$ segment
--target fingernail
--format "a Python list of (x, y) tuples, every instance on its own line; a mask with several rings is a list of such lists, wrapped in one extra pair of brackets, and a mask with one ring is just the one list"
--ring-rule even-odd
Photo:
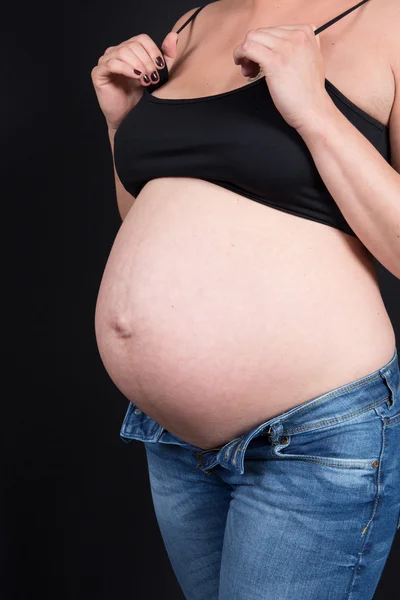
[(155, 71), (151, 73), (151, 78), (154, 82), (158, 81), (158, 76), (156, 71)]
[(139, 76), (140, 74), (141, 76), (141, 71), (136, 69), (134, 69), (134, 73)]
[(158, 67), (162, 68), (164, 67), (164, 63), (163, 59), (159, 56), (155, 59), (155, 63), (156, 63)]
[(146, 73), (143, 77), (144, 81), (147, 83), (151, 82), (150, 81), (150, 79)]

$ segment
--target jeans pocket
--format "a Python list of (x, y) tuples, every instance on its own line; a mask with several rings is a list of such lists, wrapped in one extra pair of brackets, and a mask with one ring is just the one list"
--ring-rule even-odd
[(275, 457), (286, 460), (293, 460), (306, 461), (324, 466), (375, 471), (379, 465), (383, 441), (382, 429), (383, 425), (382, 420), (372, 407), (352, 415), (342, 416), (333, 423), (326, 424), (326, 421), (317, 422), (306, 428), (293, 428), (285, 430), (283, 423), (283, 431), (278, 443), (273, 444), (271, 452)]

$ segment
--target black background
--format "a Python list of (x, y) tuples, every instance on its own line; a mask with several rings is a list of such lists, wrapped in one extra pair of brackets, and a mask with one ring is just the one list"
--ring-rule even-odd
[[(110, 380), (100, 360), (94, 336), (94, 309), (103, 269), (121, 221), (116, 204), (111, 154), (105, 122), (91, 84), (90, 71), (106, 48), (139, 33), (147, 32), (159, 45), (178, 18), (195, 5), (185, 1), (139, 3), (75, 2), (49, 6), (13, 4), (2, 24), (3, 78), (7, 76), (0, 104), (3, 120), (1, 173), (3, 185), (2, 204), (2, 358), (1, 429), (2, 448), (1, 577), (0, 591), (6, 599), (52, 598), (74, 600), (113, 600), (119, 597), (145, 599), (163, 597), (184, 600), (167, 558), (152, 508), (144, 447), (137, 441), (126, 446), (119, 438), (119, 430), (128, 402)], [(399, 295), (400, 282), (377, 262), (382, 294), (398, 338), (400, 329)], [(396, 564), (400, 560), (400, 538), (398, 534), (374, 599), (395, 600)]]

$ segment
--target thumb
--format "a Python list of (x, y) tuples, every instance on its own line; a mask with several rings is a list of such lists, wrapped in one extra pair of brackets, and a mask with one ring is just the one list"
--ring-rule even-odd
[(163, 52), (165, 62), (169, 71), (175, 61), (177, 54), (177, 44), (179, 36), (176, 32), (171, 31), (167, 35), (162, 43), (161, 48)]
[[(315, 39), (318, 47), (320, 48), (320, 40), (319, 35), (315, 35)], [(315, 24), (311, 23), (311, 25), (313, 29), (314, 33), (317, 28), (317, 26)]]

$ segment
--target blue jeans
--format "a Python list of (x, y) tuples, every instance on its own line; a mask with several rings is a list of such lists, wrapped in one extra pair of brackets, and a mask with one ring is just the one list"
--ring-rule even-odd
[(124, 441), (139, 440), (144, 442), (155, 514), (171, 565), (187, 600), (372, 600), (400, 523), (400, 373), (396, 347), (393, 357), (386, 365), (370, 374), (299, 405), (265, 422), (221, 447), (204, 451), (177, 438), (130, 403), (120, 433)]

